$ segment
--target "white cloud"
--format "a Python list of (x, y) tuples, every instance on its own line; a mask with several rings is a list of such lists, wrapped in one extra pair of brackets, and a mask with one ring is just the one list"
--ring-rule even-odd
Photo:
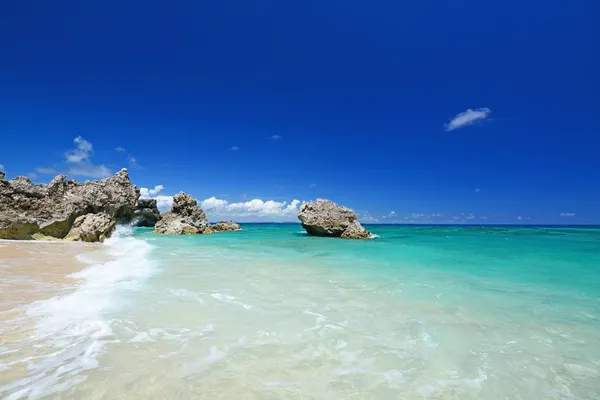
[(91, 158), (93, 154), (93, 147), (91, 143), (79, 136), (73, 140), (76, 145), (75, 149), (66, 152), (65, 155), (66, 162), (70, 165), (69, 174), (94, 178), (102, 178), (112, 175), (110, 169), (103, 165), (96, 165), (92, 163)]
[(563, 217), (572, 217), (576, 215), (575, 213), (561, 213), (560, 216)]
[(311, 188), (313, 188), (317, 187), (317, 184), (313, 183), (312, 183), (308, 186)]
[(467, 220), (471, 220), (475, 219), (475, 216), (471, 214), (467, 216), (466, 219)]
[(5, 168), (3, 164), (0, 164), (0, 171), (4, 171)]
[(489, 218), (486, 216), (480, 216), (479, 218), (483, 220), (487, 220)]
[(31, 179), (36, 179), (38, 178), (38, 174), (35, 172), (31, 172), (26, 175)]
[(115, 151), (120, 152), (124, 152), (126, 151), (123, 147), (119, 146), (115, 148)]
[(140, 188), (140, 198), (149, 199), (149, 198), (157, 200), (157, 206), (162, 213), (171, 209), (173, 201), (173, 196), (163, 195), (157, 195), (164, 189), (164, 185), (157, 185), (153, 188), (146, 188), (144, 187)]
[(233, 146), (231, 149), (232, 151), (236, 151), (240, 149), (241, 148), (237, 146)]
[(489, 108), (480, 108), (475, 110), (469, 109), (456, 115), (450, 122), (445, 125), (446, 131), (452, 131), (472, 124), (478, 121), (484, 120), (490, 115), (491, 111)]
[(52, 168), (36, 168), (35, 170), (37, 173), (49, 175), (57, 175), (58, 173), (58, 171)]
[(136, 168), (140, 167), (139, 166), (137, 163), (137, 159), (130, 155), (129, 154), (128, 159), (129, 163), (131, 167)]
[(201, 206), (205, 211), (211, 220), (222, 219), (234, 219), (240, 221), (272, 221), (274, 222), (295, 220), (300, 201), (295, 199), (290, 202), (281, 202), (270, 200), (264, 201), (261, 199), (255, 199), (244, 202), (229, 203), (227, 200), (211, 197), (201, 202)]
[(151, 198), (156, 195), (164, 189), (164, 185), (156, 185), (153, 189), (149, 189), (144, 187), (140, 188), (140, 197), (143, 198)]
[(160, 212), (163, 212), (168, 211), (172, 208), (173, 200), (173, 196), (164, 195), (160, 195), (153, 198), (157, 201), (157, 206)]
[(274, 134), (276, 135), (272, 135), (271, 138), (271, 139), (276, 140), (282, 139), (282, 136), (280, 135)]

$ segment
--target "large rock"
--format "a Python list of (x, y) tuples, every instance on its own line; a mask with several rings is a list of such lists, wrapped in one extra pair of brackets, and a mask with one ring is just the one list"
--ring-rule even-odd
[(139, 199), (137, 203), (136, 209), (134, 214), (133, 221), (134, 225), (144, 227), (154, 227), (157, 222), (160, 218), (160, 213), (157, 206), (157, 201), (154, 199)]
[(173, 197), (173, 205), (171, 210), (162, 214), (160, 220), (156, 223), (154, 233), (172, 235), (195, 234), (208, 234), (213, 233), (206, 215), (202, 209), (197, 205), (197, 201), (191, 196), (181, 192)]
[(370, 233), (360, 224), (353, 210), (343, 206), (340, 206), (328, 200), (322, 199), (316, 199), (318, 200), (302, 204), (297, 215), (308, 235), (319, 236), (338, 237), (350, 239), (366, 239), (370, 237)]
[(56, 176), (49, 184), (34, 184), (26, 177), (17, 177), (8, 181), (0, 179), (0, 238), (11, 239), (31, 239), (35, 235), (39, 237), (65, 238), (71, 229), (77, 217), (91, 213), (105, 213), (112, 219), (116, 221), (127, 221), (132, 218), (139, 195), (139, 189), (131, 183), (126, 169), (123, 169), (113, 176), (99, 181), (88, 181), (81, 183), (68, 179), (63, 175)]
[(215, 232), (230, 231), (236, 231), (241, 229), (239, 224), (238, 224), (233, 221), (219, 221), (211, 226), (211, 227)]
[(102, 242), (111, 235), (115, 228), (116, 223), (110, 216), (104, 213), (90, 214), (92, 213), (80, 216), (75, 219), (73, 226), (65, 238), (65, 240), (72, 241), (96, 242), (98, 241)]

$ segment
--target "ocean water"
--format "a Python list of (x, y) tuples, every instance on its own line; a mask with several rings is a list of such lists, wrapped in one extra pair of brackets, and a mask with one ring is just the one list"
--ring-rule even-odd
[[(86, 265), (45, 298), (8, 307), (5, 303), (0, 320), (0, 399), (14, 399), (392, 399), (600, 399), (600, 228), (530, 227), (370, 226), (378, 237), (365, 241), (308, 237), (297, 224), (247, 224), (242, 231), (203, 236), (168, 237), (149, 234), (149, 229), (120, 227), (116, 236), (76, 257)], [(7, 294), (14, 284), (5, 275), (0, 289)], [(10, 259), (2, 267), (10, 269)]]

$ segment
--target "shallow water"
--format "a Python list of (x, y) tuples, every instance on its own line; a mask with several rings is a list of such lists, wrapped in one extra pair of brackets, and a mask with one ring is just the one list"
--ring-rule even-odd
[[(144, 228), (129, 232), (124, 228), (97, 250), (88, 249), (77, 258), (88, 266), (60, 281), (61, 290), (33, 302), (13, 304), (10, 316), (3, 319), (0, 353), (0, 398), (41, 398), (132, 399), (140, 398), (309, 399), (599, 399), (600, 391), (600, 229), (568, 228), (371, 226), (371, 230), (381, 237), (366, 242), (307, 237), (298, 225), (243, 225), (243, 231), (203, 236), (167, 237), (152, 235)], [(11, 279), (3, 274), (2, 290), (11, 291)], [(1, 264), (13, 268), (0, 252)]]

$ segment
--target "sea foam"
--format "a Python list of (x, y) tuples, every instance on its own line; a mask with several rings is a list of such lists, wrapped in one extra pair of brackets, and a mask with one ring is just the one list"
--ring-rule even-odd
[(40, 398), (60, 392), (80, 383), (86, 379), (86, 370), (96, 368), (98, 364), (97, 357), (102, 354), (107, 344), (115, 340), (111, 326), (106, 314), (120, 306), (119, 298), (125, 291), (138, 290), (146, 279), (153, 274), (155, 268), (149, 260), (148, 255), (152, 248), (147, 242), (131, 237), (132, 230), (128, 227), (118, 226), (114, 235), (103, 243), (102, 250), (104, 261), (98, 262), (84, 255), (77, 258), (88, 265), (83, 270), (69, 276), (79, 279), (73, 292), (33, 303), (28, 308), (26, 316), (36, 321), (35, 329), (24, 345), (45, 349), (47, 353), (40, 356), (23, 358), (15, 363), (27, 363), (27, 375), (0, 388), (0, 397), (10, 400), (25, 398)]

